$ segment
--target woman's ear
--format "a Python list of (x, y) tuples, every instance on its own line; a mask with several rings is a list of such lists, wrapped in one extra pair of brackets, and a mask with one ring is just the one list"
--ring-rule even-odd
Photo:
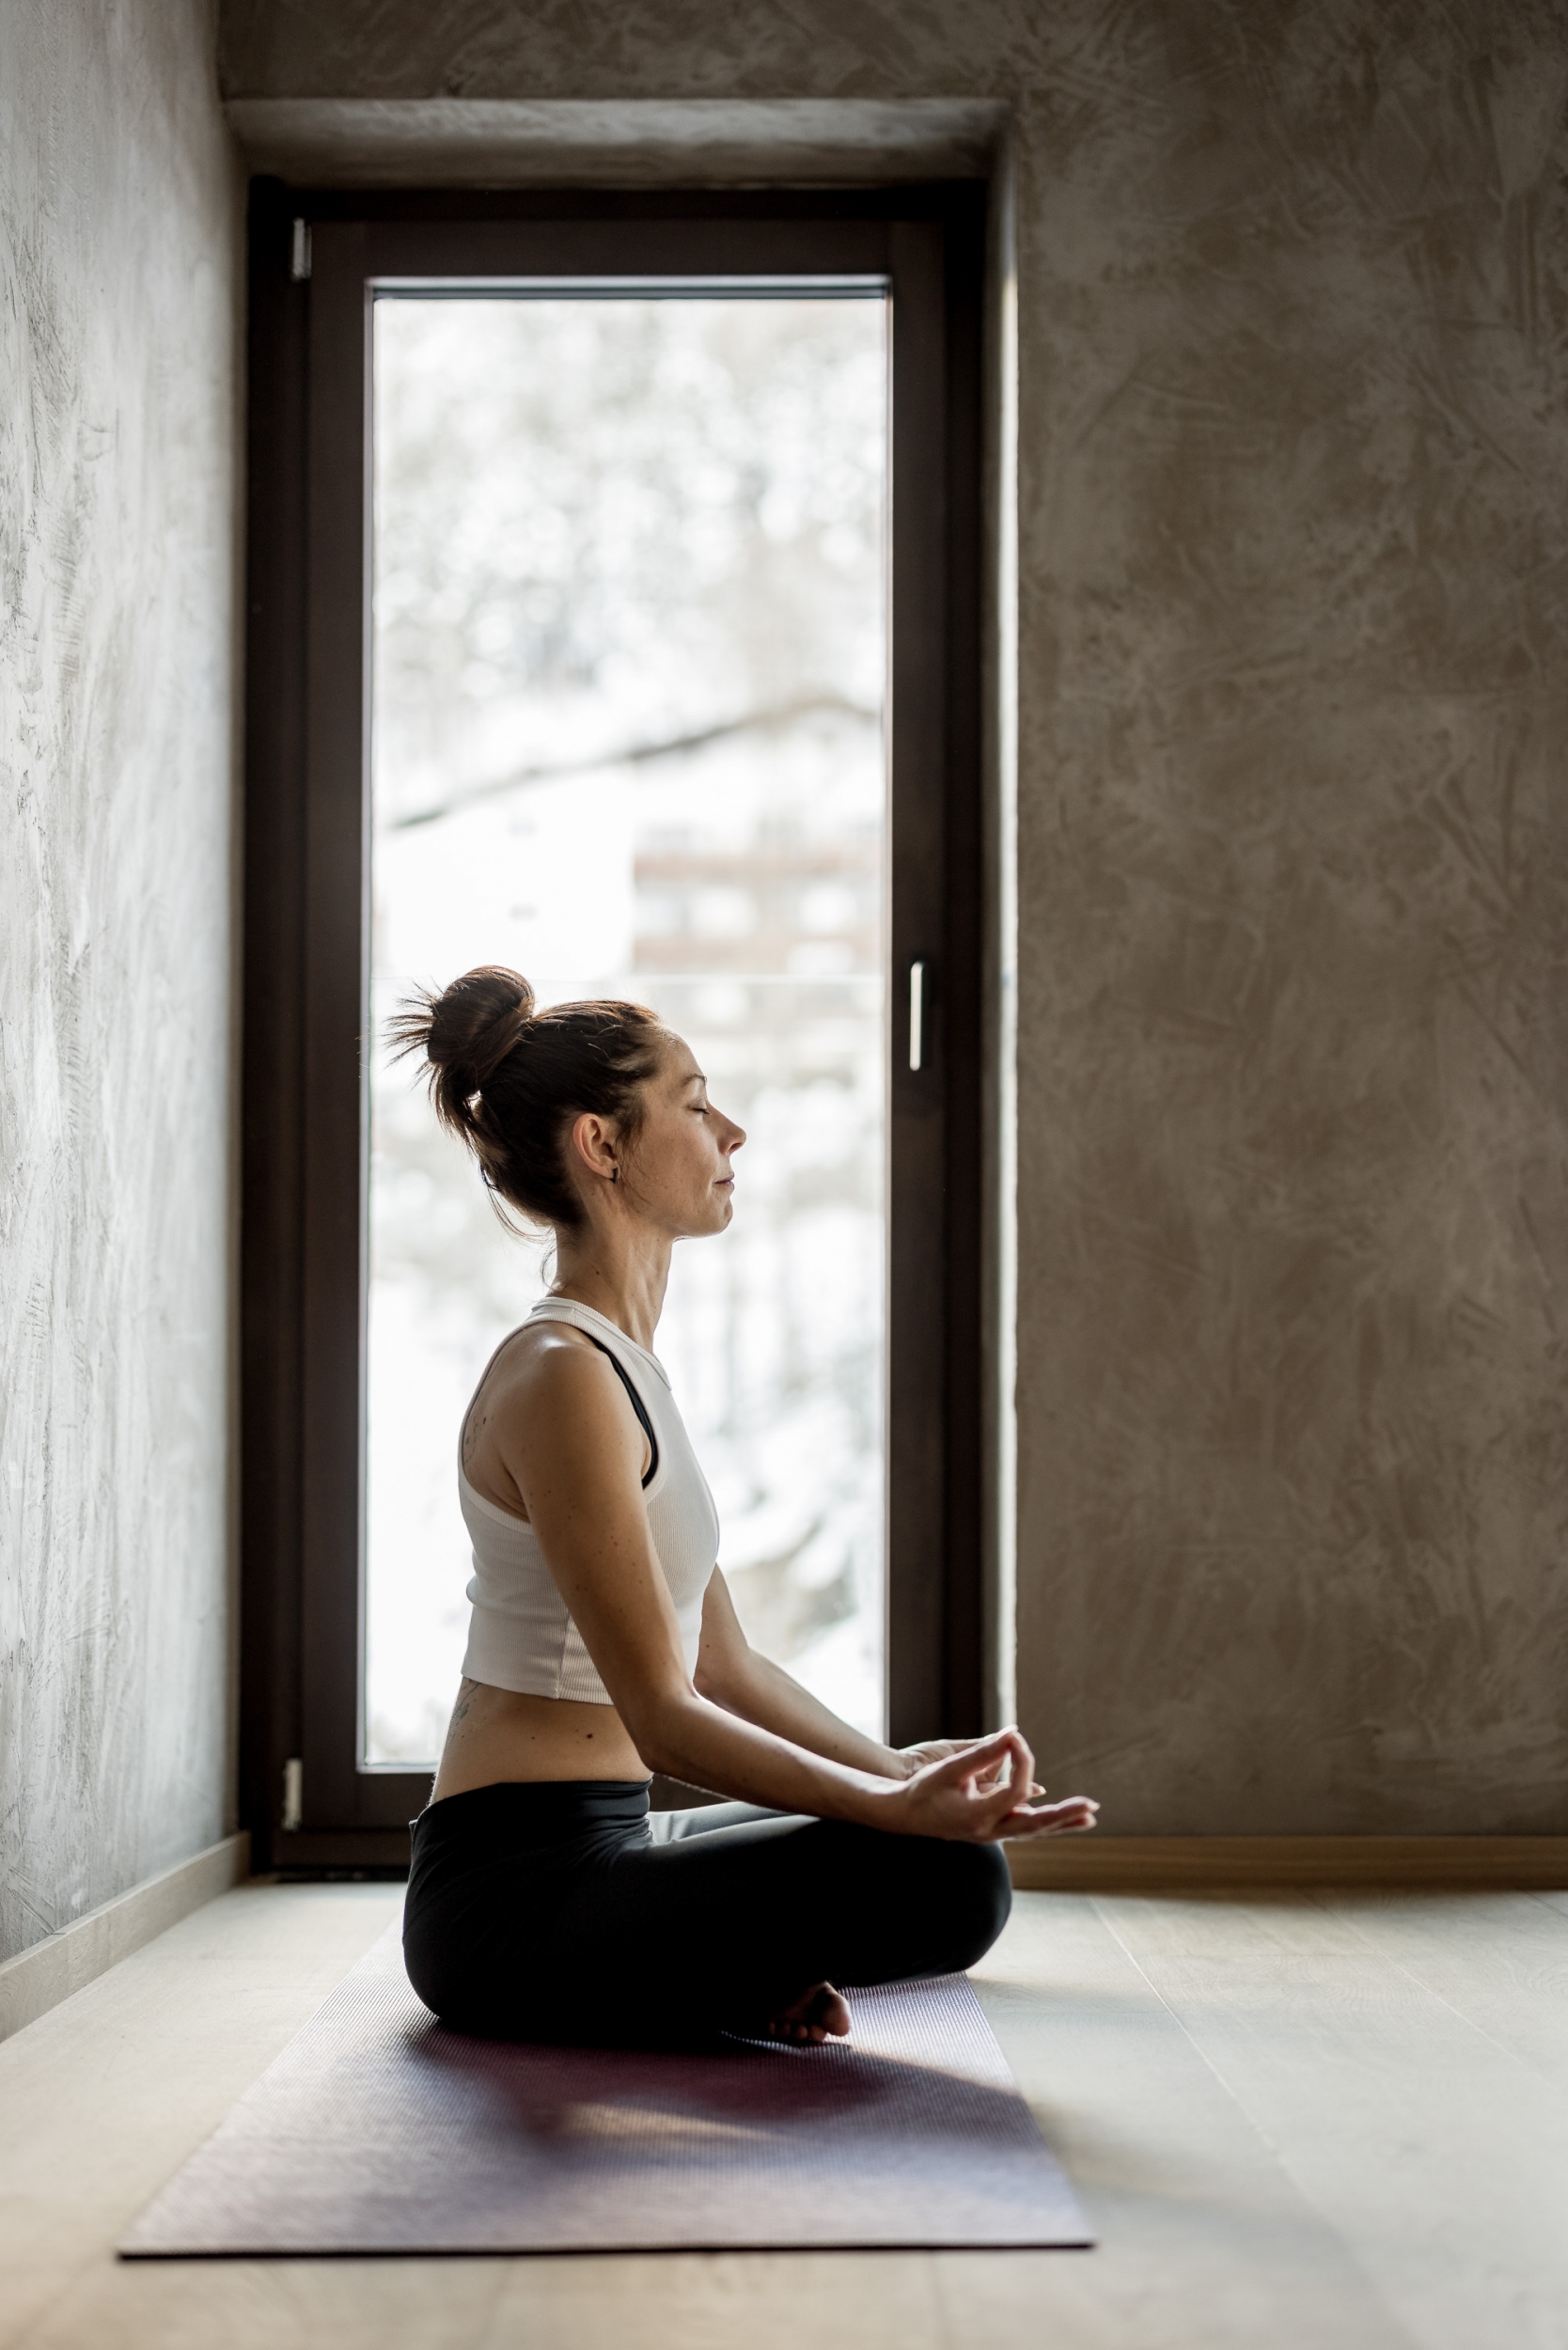
[(613, 1125), (596, 1113), (585, 1112), (577, 1116), (569, 1132), (569, 1146), (579, 1167), (590, 1177), (608, 1183), (619, 1182), (618, 1141)]

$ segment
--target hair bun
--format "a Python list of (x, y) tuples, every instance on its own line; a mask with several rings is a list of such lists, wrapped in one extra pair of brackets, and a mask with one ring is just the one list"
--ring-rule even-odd
[(436, 995), (428, 993), (407, 1004), (389, 1025), (389, 1033), (399, 1055), (421, 1050), (432, 1073), (438, 1104), (449, 1113), (480, 1090), (510, 1054), (533, 1015), (535, 999), (531, 985), (519, 973), (498, 966), (484, 966), (466, 973)]
[(586, 1206), (567, 1163), (563, 1139), (571, 1119), (586, 1111), (615, 1121), (624, 1143), (634, 1141), (643, 1120), (642, 1089), (657, 1070), (667, 1033), (648, 1008), (611, 999), (555, 1005), (536, 1015), (534, 991), (516, 971), (494, 966), (469, 971), (438, 995), (428, 991), (402, 1004), (386, 1031), (397, 1054), (420, 1054), (438, 1120), (471, 1149), (495, 1201), (518, 1212), (529, 1224), (573, 1230), (584, 1223)]

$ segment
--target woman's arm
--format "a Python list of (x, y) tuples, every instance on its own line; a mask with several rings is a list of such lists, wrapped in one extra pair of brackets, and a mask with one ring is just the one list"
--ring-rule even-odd
[(1083, 1800), (1031, 1808), (1032, 1759), (1021, 1735), (1011, 1729), (896, 1780), (886, 1775), (885, 1750), (849, 1731), (850, 1755), (819, 1754), (699, 1695), (686, 1671), (675, 1613), (650, 1533), (640, 1482), (643, 1439), (613, 1372), (591, 1350), (564, 1336), (537, 1344), (519, 1371), (497, 1438), (551, 1572), (626, 1729), (650, 1767), (717, 1793), (778, 1809), (857, 1821), (901, 1832), (984, 1841), (1092, 1825), (1093, 1808)]
[[(894, 1780), (908, 1778), (929, 1762), (962, 1753), (981, 1743), (977, 1739), (944, 1740), (896, 1749), (851, 1727), (799, 1684), (783, 1667), (751, 1648), (741, 1625), (724, 1575), (715, 1568), (705, 1595), (700, 1643), (695, 1677), (697, 1693), (760, 1727), (770, 1730), (806, 1750)], [(1031, 1796), (1045, 1792), (1031, 1786)]]
[(696, 1691), (733, 1715), (779, 1735), (810, 1753), (893, 1780), (907, 1778), (918, 1764), (911, 1758), (852, 1728), (792, 1679), (785, 1669), (749, 1647), (722, 1573), (715, 1568), (704, 1598), (700, 1643), (695, 1675)]

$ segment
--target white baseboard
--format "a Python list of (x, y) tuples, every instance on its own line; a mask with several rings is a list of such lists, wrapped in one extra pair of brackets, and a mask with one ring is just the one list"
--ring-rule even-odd
[(249, 1873), (249, 1833), (241, 1832), (140, 1883), (0, 1965), (0, 2042), (17, 2032), (204, 1904), (243, 1880)]
[(1492, 1889), (1568, 1888), (1568, 1836), (1439, 1836), (1114, 1837), (1096, 1835), (1011, 1842), (1006, 1849), (1014, 1885), (1018, 1889), (1138, 1893), (1233, 1892), (1312, 1886), (1386, 1889), (1427, 1888)]

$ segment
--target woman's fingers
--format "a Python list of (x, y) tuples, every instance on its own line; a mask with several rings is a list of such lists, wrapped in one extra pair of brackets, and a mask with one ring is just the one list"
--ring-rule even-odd
[(932, 1740), (897, 1749), (912, 1761), (916, 1767), (919, 1768), (958, 1756), (970, 1754), (988, 1741), (983, 1737), (966, 1737), (958, 1739)]
[(1014, 1727), (1006, 1732), (1011, 1757), (1011, 1765), (1004, 1782), (997, 1791), (1004, 1794), (1011, 1794), (1014, 1805), (1026, 1799), (1025, 1793), (1034, 1783), (1034, 1760), (1031, 1749), (1020, 1731)]
[(1017, 1726), (1010, 1726), (926, 1765), (910, 1785), (917, 1817), (930, 1818), (932, 1825), (914, 1831), (987, 1840), (1070, 1832), (1093, 1825), (1095, 1808), (1090, 1798), (1073, 1798), (1055, 1806), (1038, 1809), (1033, 1801), (1046, 1791), (1034, 1778), (1034, 1757)]
[(1005, 1816), (1004, 1834), (1010, 1839), (1078, 1832), (1092, 1828), (1096, 1824), (1099, 1806), (1093, 1798), (1073, 1797), (1049, 1806), (1020, 1806)]
[(971, 1798), (982, 1807), (987, 1827), (994, 1832), (996, 1824), (1027, 1799), (1025, 1792), (1034, 1784), (1034, 1759), (1026, 1740), (1015, 1727), (1011, 1727), (987, 1744), (996, 1749), (993, 1755), (988, 1755), (986, 1768), (970, 1776)]
[(1008, 1784), (1020, 1784), (1016, 1769), (1008, 1766), (1015, 1762), (1015, 1750), (1021, 1748), (1027, 1753), (1018, 1731), (1010, 1728), (994, 1733), (957, 1751), (931, 1767), (933, 1784), (971, 1782), (977, 1786), (984, 1779), (995, 1778)]

